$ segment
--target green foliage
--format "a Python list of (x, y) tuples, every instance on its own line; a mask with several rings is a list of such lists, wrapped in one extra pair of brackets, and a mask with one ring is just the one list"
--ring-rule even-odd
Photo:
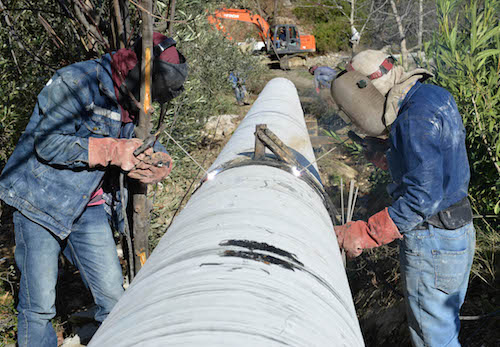
[[(14, 271), (14, 266), (11, 266), (5, 271), (0, 272), (0, 342), (0, 346), (4, 346), (10, 343), (15, 343), (17, 327), (17, 320), (14, 299), (14, 289), (13, 284), (10, 279)], [(11, 290), (6, 290), (7, 287)]]
[(317, 47), (318, 52), (333, 52), (341, 50), (347, 50), (349, 47), (349, 37), (346, 33), (346, 28), (349, 28), (348, 22), (345, 17), (337, 16), (333, 20), (326, 22), (317, 23), (314, 28), (313, 35), (315, 36)]
[(318, 53), (333, 52), (341, 50), (345, 50), (349, 48), (350, 27), (348, 19), (343, 15), (336, 5), (337, 1), (326, 0), (321, 2), (321, 6), (318, 5), (317, 1), (307, 1), (302, 2), (302, 6), (298, 6), (293, 9), (294, 15), (304, 23), (314, 25), (313, 34), (316, 40), (316, 46)]
[[(0, 20), (0, 170), (4, 166), (28, 121), (34, 106), (37, 95), (56, 69), (87, 57), (93, 56), (93, 52), (85, 50), (67, 14), (63, 13), (57, 2), (46, 0), (37, 1), (33, 9), (26, 9), (25, 2), (14, 0), (2, 2), (8, 10), (3, 11)], [(42, 21), (47, 21), (57, 37), (47, 32), (42, 25)]]
[[(178, 106), (177, 120), (173, 128), (173, 137), (188, 150), (196, 148), (200, 142), (200, 129), (209, 117), (227, 112), (232, 106), (223, 95), (233, 93), (228, 77), (231, 70), (239, 72), (246, 80), (248, 89), (253, 89), (263, 72), (263, 67), (259, 62), (259, 58), (251, 55), (242, 53), (235, 44), (224, 37), (220, 32), (213, 30), (207, 21), (206, 16), (210, 8), (204, 1), (193, 0), (178, 3), (176, 7), (176, 19), (185, 23), (176, 24), (175, 30), (179, 48), (186, 57), (189, 65), (189, 73), (184, 92), (181, 96), (174, 100), (167, 122), (173, 122), (173, 109)], [(184, 157), (184, 153), (170, 142), (168, 150), (174, 153), (174, 159)], [(158, 5), (166, 6), (167, 1), (158, 1)]]
[(359, 155), (361, 154), (363, 149), (362, 146), (357, 143), (352, 141), (349, 139), (347, 139), (343, 141), (337, 133), (331, 130), (324, 130), (325, 135), (331, 137), (337, 141), (337, 143), (343, 145), (346, 149), (351, 155)]
[[(202, 140), (201, 130), (209, 117), (230, 112), (233, 108), (234, 100), (232, 88), (228, 78), (231, 70), (239, 72), (241, 76), (245, 78), (247, 89), (252, 92), (259, 84), (265, 68), (260, 62), (259, 57), (241, 52), (236, 45), (210, 26), (206, 19), (207, 13), (212, 10), (210, 4), (200, 0), (177, 2), (176, 9), (176, 20), (184, 22), (175, 24), (174, 30), (179, 49), (186, 56), (189, 66), (189, 73), (183, 94), (172, 101), (172, 105), (167, 115), (166, 121), (169, 125), (168, 130), (178, 143), (191, 154), (202, 147)], [(155, 200), (155, 210), (151, 223), (151, 245), (155, 246), (163, 234), (174, 211), (179, 205), (183, 196), (188, 193), (190, 184), (203, 174), (195, 163), (174, 143), (164, 135), (161, 139), (174, 160), (174, 169), (165, 183), (166, 187), (156, 187)], [(198, 162), (206, 169), (209, 165), (204, 158), (197, 158)], [(157, 5), (161, 8), (167, 5), (169, 1), (158, 1)], [(174, 109), (178, 109), (177, 115), (174, 115)]]
[[(463, 1), (437, 0), (439, 22), (439, 30), (427, 47), (427, 55), (430, 59), (436, 83), (452, 93), (462, 116), (467, 133), (467, 145), (471, 170), (470, 195), (475, 213), (486, 215), (499, 212), (500, 180), (500, 31), (498, 12), (500, 1), (496, 0), (486, 1)], [(496, 233), (500, 225), (498, 217), (490, 220), (482, 219), (474, 222), (481, 230)]]

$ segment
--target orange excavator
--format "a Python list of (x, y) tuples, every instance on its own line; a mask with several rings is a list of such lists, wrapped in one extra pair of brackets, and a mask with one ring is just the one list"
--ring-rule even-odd
[(230, 9), (224, 8), (215, 11), (212, 15), (208, 16), (208, 21), (216, 27), (216, 29), (223, 32), (231, 39), (230, 35), (226, 31), (221, 19), (226, 19), (252, 23), (258, 28), (260, 37), (265, 45), (266, 50), (272, 57), (276, 57), (279, 61), (282, 69), (290, 69), (290, 59), (298, 56), (303, 57), (308, 53), (315, 52), (316, 48), (315, 39), (313, 35), (300, 35), (297, 27), (292, 24), (278, 24), (271, 27), (263, 17), (248, 10), (244, 9)]

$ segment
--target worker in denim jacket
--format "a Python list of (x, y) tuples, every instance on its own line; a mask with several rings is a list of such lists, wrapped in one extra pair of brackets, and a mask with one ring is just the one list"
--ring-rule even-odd
[[(117, 181), (116, 173), (121, 171), (143, 183), (155, 183), (166, 177), (171, 169), (171, 159), (167, 153), (150, 149), (136, 157), (133, 153), (143, 142), (134, 138), (134, 128), (139, 110), (130, 95), (139, 100), (141, 73), (141, 58), (142, 48), (139, 40), (134, 49), (121, 49), (111, 55), (107, 54), (100, 59), (76, 63), (58, 70), (39, 94), (32, 116), (12, 155), (9, 159), (0, 177), (0, 199), (15, 208), (14, 219), (16, 245), (15, 260), (20, 272), (18, 315), (18, 346), (57, 346), (57, 337), (50, 320), (55, 316), (55, 291), (58, 274), (58, 257), (61, 252), (78, 268), (83, 279), (93, 295), (97, 309), (95, 318), (99, 323), (105, 319), (123, 292), (123, 277), (107, 215), (104, 209), (103, 195), (108, 193), (106, 181)], [(187, 74), (187, 63), (175, 46), (175, 41), (155, 32), (153, 36), (154, 52), (152, 90), (153, 101), (164, 103), (180, 93)]]
[(320, 94), (320, 88), (326, 88), (331, 89), (331, 81), (335, 78), (337, 74), (336, 70), (330, 67), (326, 66), (320, 66), (314, 65), (309, 68), (309, 73), (314, 76), (314, 84), (316, 93)]
[(343, 73), (332, 82), (331, 96), (357, 129), (367, 135), (365, 143), (387, 137), (387, 150), (383, 152), (369, 151), (366, 155), (376, 166), (389, 169), (392, 179), (388, 189), (393, 201), (390, 206), (370, 217), (367, 222), (354, 221), (335, 228), (339, 246), (345, 250), (348, 257), (358, 257), (364, 249), (378, 247), (396, 239), (400, 240), (400, 261), (410, 333), (414, 346), (459, 346), (459, 311), (464, 301), (475, 247), (475, 233), (472, 221), (472, 211), (467, 197), (470, 174), (465, 144), (465, 131), (462, 120), (452, 95), (442, 87), (420, 83), (432, 74), (421, 68), (406, 73), (401, 66), (395, 66), (393, 58), (381, 52), (368, 50), (356, 55)]

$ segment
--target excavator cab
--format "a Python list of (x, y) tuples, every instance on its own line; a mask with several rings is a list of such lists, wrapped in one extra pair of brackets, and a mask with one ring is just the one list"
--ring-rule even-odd
[(301, 40), (296, 26), (287, 24), (280, 24), (275, 26), (271, 28), (272, 33), (271, 38), (275, 49), (278, 54), (290, 54), (303, 52), (303, 49), (301, 49)]

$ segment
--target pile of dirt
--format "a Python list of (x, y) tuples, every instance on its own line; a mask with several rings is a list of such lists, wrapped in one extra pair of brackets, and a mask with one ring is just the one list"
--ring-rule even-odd
[(306, 62), (306, 66), (311, 66), (315, 65), (322, 66), (328, 66), (334, 68), (340, 68), (340, 69), (344, 68), (345, 64), (351, 59), (352, 55), (347, 52), (337, 52), (333, 53), (329, 53), (324, 55), (307, 57)]

